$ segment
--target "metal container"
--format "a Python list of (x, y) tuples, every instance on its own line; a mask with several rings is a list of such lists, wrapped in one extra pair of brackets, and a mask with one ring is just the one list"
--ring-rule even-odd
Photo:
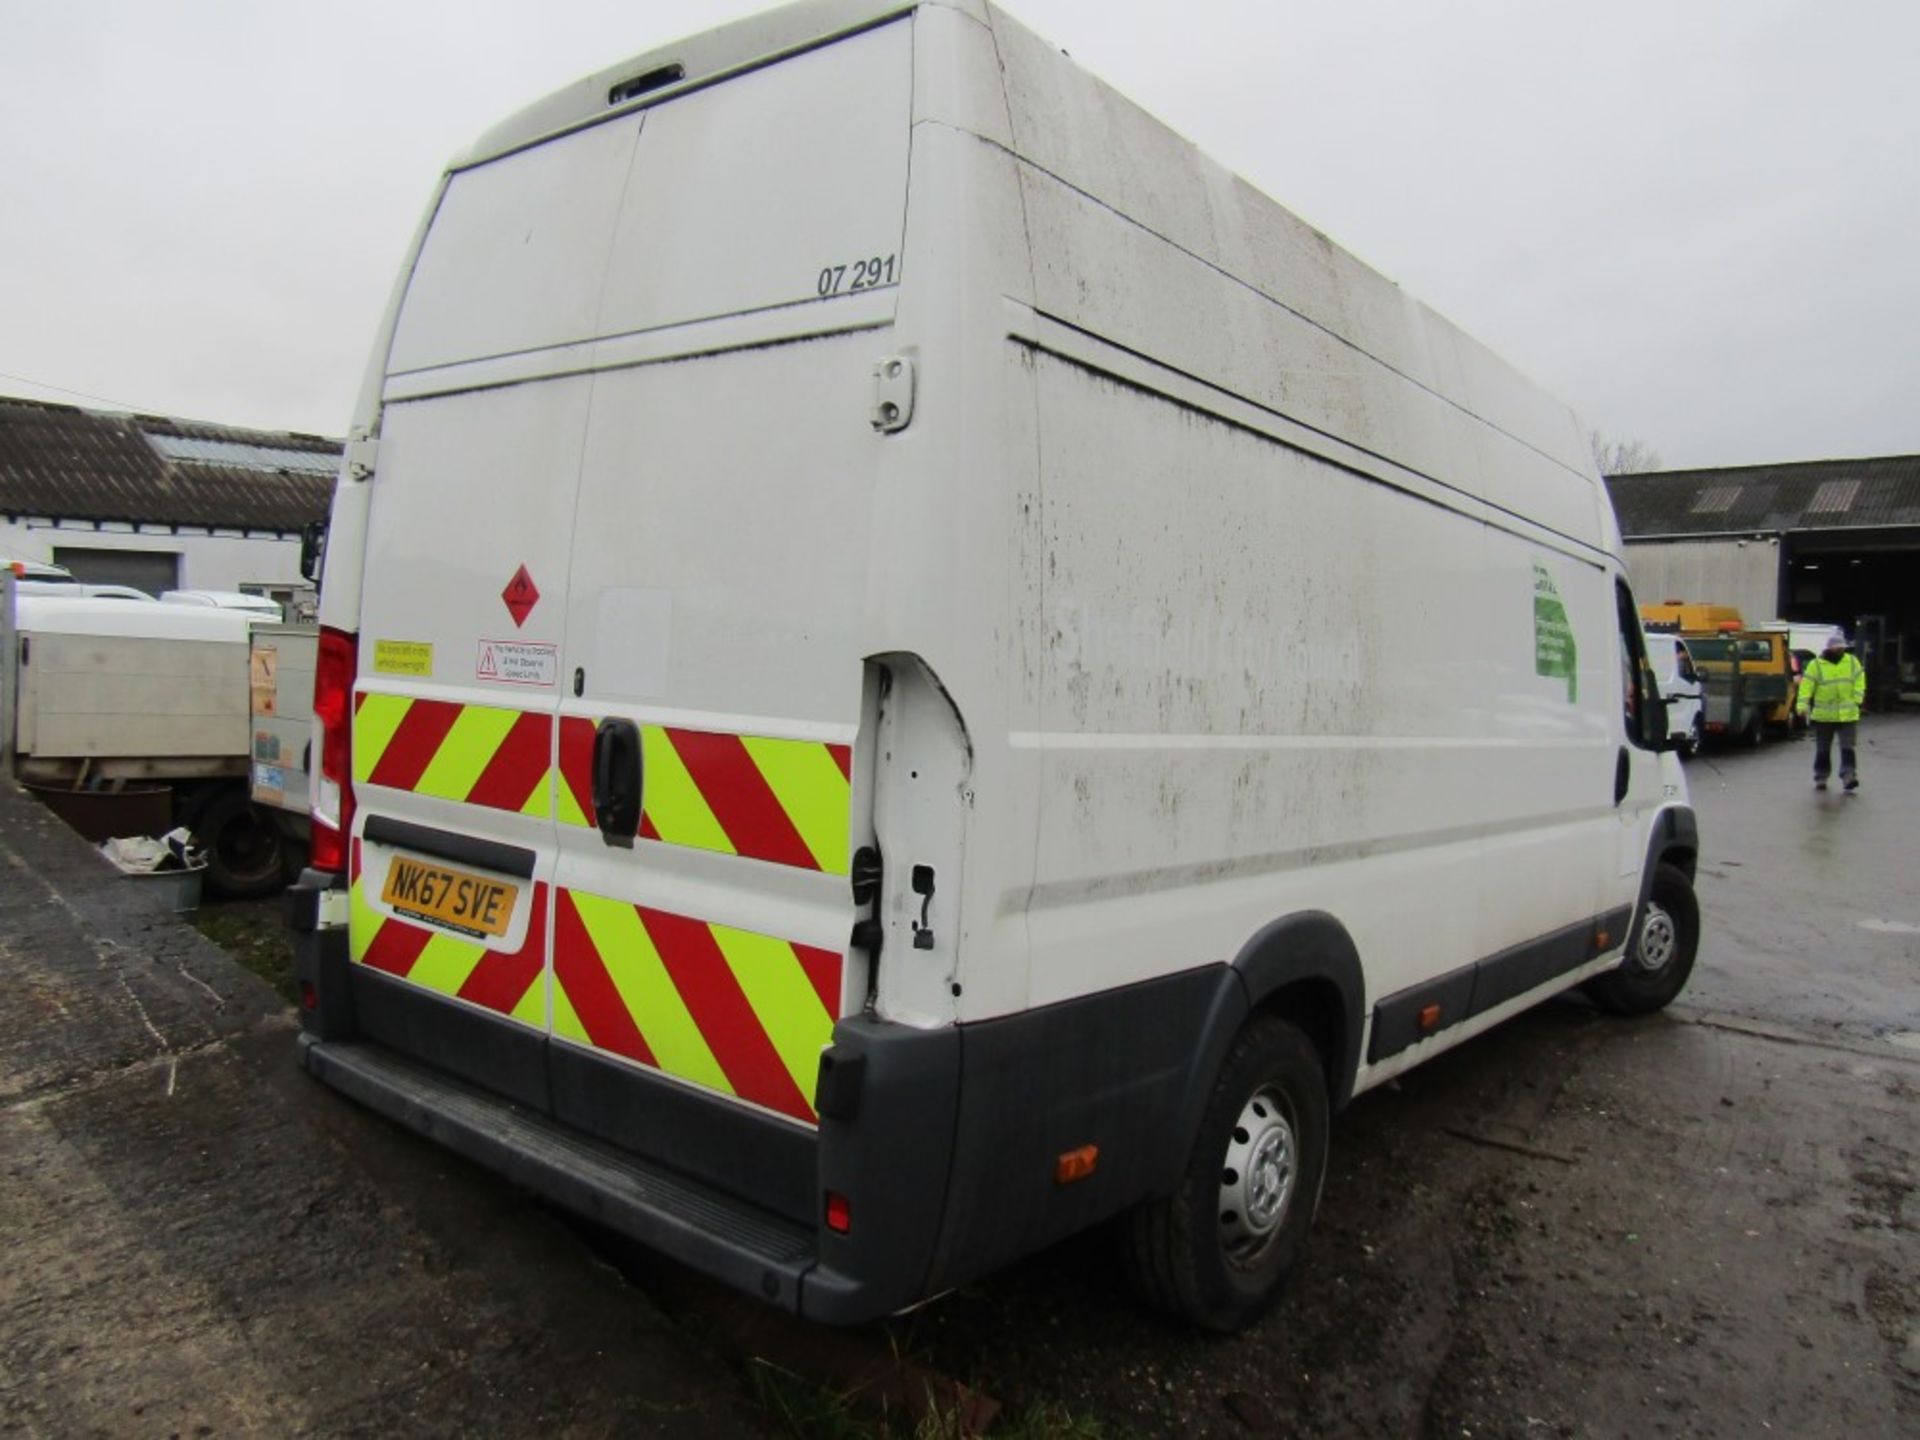
[(122, 877), (179, 915), (195, 912), (200, 902), (206, 865), (202, 865), (186, 870), (164, 870), (148, 872), (121, 872)]

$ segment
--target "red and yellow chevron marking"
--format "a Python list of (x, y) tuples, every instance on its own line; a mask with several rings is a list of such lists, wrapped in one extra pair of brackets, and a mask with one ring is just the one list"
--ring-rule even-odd
[(813, 1104), (820, 1052), (829, 1042), (839, 1008), (842, 958), (833, 952), (582, 892), (559, 889), (555, 903), (553, 1033), (812, 1124), (817, 1119)]
[(543, 818), (552, 816), (552, 716), (542, 713), (490, 706), (467, 705), (381, 693), (357, 694), (352, 747), (354, 781)]
[(428, 989), (473, 1003), (543, 1031), (547, 1024), (546, 986), (542, 982), (545, 969), (547, 885), (535, 883), (526, 939), (517, 951), (500, 951), (424, 925), (382, 915), (366, 901), (361, 874), (361, 840), (354, 839), (351, 850), (349, 946), (353, 961)]
[[(848, 874), (851, 749), (843, 745), (646, 725), (641, 728), (644, 774), (641, 838), (839, 875)], [(592, 826), (591, 777), (594, 723), (581, 717), (562, 717), (559, 739), (560, 785), (557, 817), (566, 824)]]

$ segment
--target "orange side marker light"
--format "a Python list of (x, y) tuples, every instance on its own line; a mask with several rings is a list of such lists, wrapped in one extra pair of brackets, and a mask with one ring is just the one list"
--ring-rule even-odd
[(1067, 1185), (1090, 1177), (1096, 1169), (1099, 1152), (1098, 1145), (1088, 1144), (1059, 1155), (1056, 1165), (1056, 1185)]
[(1432, 1003), (1422, 1008), (1418, 1016), (1418, 1027), (1423, 1033), (1435, 1030), (1439, 1025), (1442, 1013), (1441, 1006), (1437, 1003)]

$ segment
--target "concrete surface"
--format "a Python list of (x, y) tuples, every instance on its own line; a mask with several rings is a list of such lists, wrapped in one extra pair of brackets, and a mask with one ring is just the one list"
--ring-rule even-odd
[(108, 870), (84, 843), (11, 786), (0, 783), (0, 1237), (0, 1433), (33, 1435), (560, 1434), (680, 1435), (753, 1433), (759, 1425), (723, 1364), (698, 1351), (560, 1223), (498, 1182), (364, 1114), (295, 1071), (291, 1016), (269, 989)]

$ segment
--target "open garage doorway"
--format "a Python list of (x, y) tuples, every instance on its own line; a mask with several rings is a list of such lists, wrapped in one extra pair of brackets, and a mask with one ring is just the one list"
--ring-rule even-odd
[(1790, 621), (1835, 624), (1846, 628), (1868, 669), (1871, 705), (1878, 709), (1890, 708), (1906, 696), (1906, 703), (1920, 703), (1920, 528), (1850, 532), (1843, 530), (1789, 533), (1782, 569), (1781, 615)]

